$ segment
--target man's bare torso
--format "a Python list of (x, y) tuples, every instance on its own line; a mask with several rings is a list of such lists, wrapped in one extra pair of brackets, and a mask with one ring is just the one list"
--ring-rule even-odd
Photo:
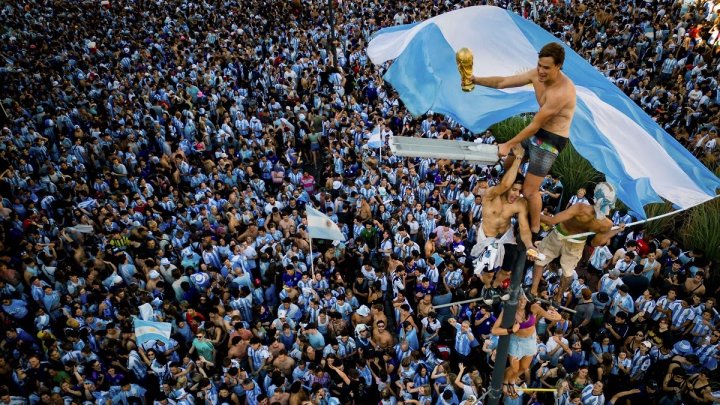
[(486, 237), (501, 237), (508, 229), (511, 225), (511, 221), (512, 217), (519, 213), (522, 215), (527, 213), (525, 198), (519, 198), (511, 204), (505, 200), (504, 194), (491, 199), (484, 198), (483, 202), (482, 223), (482, 229)]
[(613, 224), (609, 218), (597, 219), (595, 213), (593, 206), (587, 205), (582, 205), (582, 209), (579, 214), (561, 223), (562, 228), (569, 234), (575, 234), (587, 232), (605, 233), (611, 229)]
[(558, 80), (549, 85), (538, 80), (537, 73), (532, 76), (532, 82), (535, 92), (536, 98), (540, 107), (546, 104), (549, 97), (557, 97), (563, 99), (563, 106), (559, 113), (552, 117), (543, 125), (543, 129), (558, 135), (568, 137), (570, 128), (576, 105), (576, 94), (575, 87), (571, 80), (561, 73)]

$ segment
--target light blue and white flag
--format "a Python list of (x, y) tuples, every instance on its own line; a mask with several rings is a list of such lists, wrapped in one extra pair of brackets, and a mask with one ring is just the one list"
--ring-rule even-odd
[(367, 143), (368, 147), (375, 149), (377, 149), (381, 148), (382, 144), (381, 134), (380, 127), (376, 126), (371, 133)]
[(327, 215), (307, 205), (306, 206), (306, 211), (308, 226), (308, 232), (310, 237), (314, 239), (321, 239), (345, 241), (345, 237), (337, 224), (332, 221)]
[(170, 344), (170, 339), (172, 327), (172, 323), (147, 321), (137, 318), (133, 318), (133, 324), (135, 329), (136, 341), (138, 346), (148, 341), (155, 340), (159, 340)]
[(141, 319), (145, 321), (152, 321), (154, 317), (154, 310), (151, 304), (150, 303), (146, 303), (138, 307), (139, 311), (140, 319)]
[[(537, 111), (539, 107), (532, 86), (500, 90), (478, 86), (471, 92), (462, 92), (455, 58), (456, 51), (467, 46), (474, 54), (473, 75), (478, 76), (510, 76), (536, 67), (539, 50), (549, 42), (561, 42), (541, 27), (507, 10), (491, 6), (476, 6), (449, 12), (415, 24), (390, 27), (377, 32), (369, 44), (367, 54), (375, 65), (394, 60), (384, 77), (397, 91), (410, 112), (415, 115), (420, 115), (430, 110), (447, 115), (474, 132), (480, 132), (495, 123), (520, 113)], [(687, 208), (704, 202), (714, 197), (720, 185), (720, 180), (656, 123), (638, 106), (583, 58), (563, 43), (567, 54), (562, 70), (576, 84), (577, 106), (570, 133), (570, 139), (576, 150), (601, 172), (616, 189), (619, 198), (637, 215), (644, 217), (644, 205), (666, 199), (681, 208)]]

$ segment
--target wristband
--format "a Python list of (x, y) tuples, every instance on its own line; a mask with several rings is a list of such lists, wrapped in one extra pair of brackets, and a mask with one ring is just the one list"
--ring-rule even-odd
[(514, 333), (512, 329), (513, 328), (507, 328), (506, 330), (509, 336), (510, 335)]

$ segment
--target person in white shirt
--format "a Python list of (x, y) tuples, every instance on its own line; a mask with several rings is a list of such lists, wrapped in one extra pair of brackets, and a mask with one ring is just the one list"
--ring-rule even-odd
[(613, 255), (606, 243), (605, 245), (599, 246), (594, 249), (592, 254), (589, 260), (589, 270), (594, 271), (601, 276), (608, 267), (608, 264)]
[(551, 359), (551, 363), (554, 367), (557, 365), (560, 358), (565, 352), (570, 351), (569, 343), (567, 339), (563, 336), (563, 332), (562, 328), (555, 328), (553, 336), (549, 337), (546, 344), (547, 352)]
[(590, 205), (590, 204), (587, 198), (585, 197), (586, 193), (586, 189), (584, 188), (579, 188), (576, 194), (571, 197), (568, 202), (566, 209), (573, 205), (578, 204), (583, 204)]

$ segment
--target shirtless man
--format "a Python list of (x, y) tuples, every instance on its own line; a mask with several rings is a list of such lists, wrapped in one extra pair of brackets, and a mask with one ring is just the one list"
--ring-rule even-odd
[(283, 349), (279, 352), (277, 356), (273, 361), (273, 366), (280, 370), (286, 377), (290, 377), (294, 368), (295, 364), (295, 360), (291, 357), (287, 355), (287, 351)]
[(436, 249), (436, 244), (438, 239), (437, 234), (436, 232), (431, 232), (428, 239), (425, 243), (424, 245), (424, 249), (425, 257), (426, 259), (430, 257), (435, 253)]
[(395, 344), (393, 335), (387, 331), (386, 327), (386, 323), (383, 321), (376, 321), (375, 327), (372, 333), (372, 339), (377, 345), (379, 350), (389, 350), (393, 348)]
[[(520, 236), (528, 249), (533, 248), (530, 230), (527, 217), (527, 203), (520, 195), (522, 180), (517, 178), (518, 169), (525, 151), (520, 145), (516, 145), (513, 149), (514, 156), (509, 156), (510, 165), (499, 184), (488, 189), (483, 199), (482, 221), (477, 226), (477, 242), (471, 251), (471, 256), (478, 258), (475, 262), (475, 274), (479, 275), (484, 285), (484, 294), (491, 294), (491, 288), (498, 285), (509, 277), (513, 265), (516, 242), (511, 220), (516, 214), (519, 222)], [(498, 276), (494, 274), (499, 270)]]
[(370, 309), (366, 305), (362, 305), (352, 314), (351, 319), (352, 327), (355, 328), (359, 324), (372, 325), (373, 321), (373, 315), (370, 314)]
[(549, 43), (540, 50), (536, 69), (512, 76), (504, 77), (473, 77), (473, 83), (484, 86), (499, 89), (524, 86), (529, 84), (533, 85), (537, 101), (540, 107), (530, 124), (509, 141), (499, 145), (499, 155), (506, 156), (515, 145), (522, 144), (529, 152), (530, 162), (527, 175), (523, 184), (522, 193), (528, 201), (530, 216), (530, 228), (534, 234), (540, 232), (540, 215), (542, 204), (539, 188), (544, 178), (550, 170), (553, 163), (568, 141), (570, 127), (576, 105), (576, 94), (575, 87), (571, 80), (561, 72), (565, 56), (564, 48), (558, 43)]
[(559, 256), (563, 274), (558, 291), (564, 291), (568, 289), (573, 278), (576, 266), (581, 258), (586, 243), (586, 238), (571, 239), (566, 237), (572, 235), (593, 231), (595, 235), (591, 241), (591, 246), (602, 246), (624, 229), (624, 224), (619, 228), (613, 230), (613, 223), (607, 216), (616, 200), (615, 190), (610, 184), (603, 182), (596, 185), (594, 195), (595, 204), (592, 206), (584, 204), (576, 204), (552, 217), (546, 216), (540, 217), (543, 223), (555, 225), (553, 229), (539, 244), (538, 251), (545, 256), (542, 260), (537, 260), (535, 263), (532, 286), (530, 291), (531, 295), (536, 296), (544, 267)]
[(373, 304), (371, 307), (371, 315), (374, 323), (375, 322), (376, 323), (381, 321), (386, 323), (387, 325), (387, 317), (384, 312), (384, 308), (383, 304), (377, 303), (378, 304)]

